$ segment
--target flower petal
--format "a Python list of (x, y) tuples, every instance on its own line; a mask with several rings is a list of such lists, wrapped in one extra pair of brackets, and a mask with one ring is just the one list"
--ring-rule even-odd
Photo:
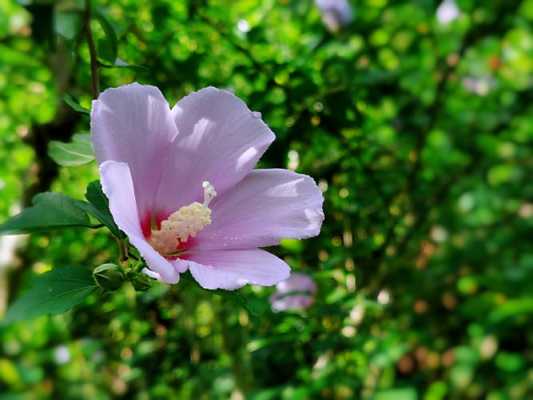
[(265, 169), (253, 171), (236, 186), (222, 196), (217, 197), (210, 205), (212, 212), (212, 223), (197, 235), (197, 247), (203, 249), (237, 249), (261, 247), (276, 245), (283, 238), (293, 238), (302, 239), (318, 235), (324, 216), (322, 209), (323, 199), (322, 193), (313, 180), (308, 176), (281, 169)]
[(172, 264), (174, 268), (178, 273), (182, 273), (186, 272), (189, 266), (186, 260), (178, 259), (171, 261)]
[(208, 251), (191, 254), (188, 259), (189, 268), (194, 279), (205, 289), (222, 289), (233, 290), (241, 287), (246, 284), (254, 284), (264, 286), (268, 286), (273, 285), (287, 278), (290, 273), (290, 268), (283, 260), (263, 250), (257, 249), (252, 250), (218, 251)]
[(153, 211), (155, 204), (154, 200), (171, 143), (177, 135), (177, 130), (168, 104), (159, 90), (155, 87), (135, 83), (115, 88), (108, 89), (101, 93), (97, 100), (93, 101), (91, 115), (91, 123), (92, 139), (99, 164), (107, 160), (124, 162), (128, 164), (131, 170), (138, 207), (142, 218), (146, 212)]
[(149, 268), (160, 276), (162, 281), (169, 283), (177, 283), (179, 279), (179, 273), (170, 262), (163, 257), (156, 251), (152, 247), (145, 239), (142, 232), (133, 187), (133, 183), (130, 170), (128, 164), (114, 161), (104, 161), (100, 167), (100, 172), (102, 184), (102, 188), (109, 200), (109, 207), (115, 221), (118, 226), (128, 237), (131, 244), (137, 248), (142, 256), (145, 260)]
[(165, 170), (158, 195), (158, 203), (164, 207), (162, 211), (170, 213), (194, 201), (201, 201), (203, 197), (202, 182), (209, 181), (215, 188), (219, 195), (238, 182), (251, 170), (274, 139), (274, 134), (260, 118), (260, 114), (251, 112), (244, 102), (230, 92), (209, 87), (184, 97), (172, 110), (179, 133), (172, 145), (172, 155)]

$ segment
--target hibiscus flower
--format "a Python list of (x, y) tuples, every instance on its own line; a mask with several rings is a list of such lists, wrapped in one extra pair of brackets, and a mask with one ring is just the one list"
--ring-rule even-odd
[(323, 197), (313, 178), (283, 169), (254, 169), (256, 163), (276, 137), (262, 120), (259, 113), (250, 111), (244, 102), (230, 92), (209, 87), (184, 97), (171, 109), (160, 91), (155, 87), (134, 83), (105, 91), (92, 103), (91, 120), (92, 140), (99, 165), (102, 187), (109, 200), (109, 207), (115, 221), (144, 259), (148, 268), (144, 271), (152, 277), (168, 283), (177, 283), (181, 273), (189, 270), (196, 281), (206, 289), (236, 289), (246, 284), (273, 285), (288, 278), (290, 269), (284, 261), (261, 248), (278, 244), (282, 238), (306, 238), (318, 235), (324, 216), (322, 211)]
[(292, 273), (289, 278), (277, 284), (275, 293), (270, 298), (272, 308), (275, 312), (291, 310), (302, 310), (310, 307), (313, 303), (317, 288), (315, 283), (311, 277), (302, 273)]

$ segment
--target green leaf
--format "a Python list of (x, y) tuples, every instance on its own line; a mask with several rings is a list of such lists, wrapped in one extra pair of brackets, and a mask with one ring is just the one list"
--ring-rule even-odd
[(385, 390), (380, 391), (375, 394), (374, 400), (417, 400), (417, 394), (414, 388), (408, 387), (410, 388), (397, 388)]
[(488, 319), (492, 323), (500, 323), (510, 318), (521, 316), (531, 315), (533, 312), (533, 297), (525, 297), (509, 300), (505, 303), (499, 306), (493, 311), (489, 314)]
[(90, 219), (84, 210), (81, 209), (78, 201), (60, 193), (46, 192), (38, 194), (34, 197), (32, 206), (25, 209), (19, 214), (13, 217), (0, 226), (0, 234), (14, 234), (38, 232), (70, 227), (91, 227)]
[(57, 314), (62, 313), (81, 303), (90, 294), (97, 289), (95, 282), (92, 277), (91, 271), (80, 267), (60, 267), (39, 276), (35, 278), (30, 288), (12, 304), (7, 313), (3, 322), (6, 323), (34, 318), (46, 314)]
[(98, 50), (98, 54), (100, 58), (112, 64), (114, 64), (118, 54), (118, 42), (117, 35), (113, 26), (107, 17), (102, 10), (97, 10), (95, 14), (95, 18), (97, 19), (105, 33), (105, 38), (97, 40)]
[(92, 181), (87, 187), (85, 196), (89, 203), (83, 202), (81, 206), (85, 209), (84, 210), (92, 215), (103, 224), (117, 237), (121, 238), (125, 236), (116, 225), (109, 209), (108, 199), (103, 192), (99, 181)]
[(63, 98), (64, 102), (71, 107), (74, 111), (89, 115), (91, 111), (83, 107), (69, 94), (65, 94)]
[(293, 253), (300, 253), (305, 249), (301, 240), (293, 239), (282, 239), (280, 245), (283, 248)]
[(52, 141), (49, 143), (48, 152), (49, 156), (58, 164), (64, 166), (76, 166), (86, 164), (94, 160), (95, 159), (89, 133), (78, 133), (73, 136), (71, 141), (67, 143), (58, 141)]

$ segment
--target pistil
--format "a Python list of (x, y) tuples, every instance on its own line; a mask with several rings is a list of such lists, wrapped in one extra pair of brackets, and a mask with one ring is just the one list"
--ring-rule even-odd
[(203, 203), (195, 202), (182, 207), (172, 214), (166, 219), (161, 221), (160, 228), (156, 229), (152, 226), (150, 241), (151, 245), (162, 255), (166, 257), (177, 257), (182, 251), (179, 246), (195, 236), (204, 228), (211, 223), (211, 210), (208, 206), (217, 194), (212, 184), (206, 181), (202, 183), (204, 193), (204, 199)]

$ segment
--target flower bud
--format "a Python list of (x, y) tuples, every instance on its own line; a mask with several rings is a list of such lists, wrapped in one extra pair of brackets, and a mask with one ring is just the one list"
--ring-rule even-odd
[(93, 277), (98, 286), (105, 290), (114, 291), (121, 287), (125, 279), (124, 275), (120, 267), (115, 264), (110, 263), (106, 263), (99, 266), (94, 269), (93, 273)]

